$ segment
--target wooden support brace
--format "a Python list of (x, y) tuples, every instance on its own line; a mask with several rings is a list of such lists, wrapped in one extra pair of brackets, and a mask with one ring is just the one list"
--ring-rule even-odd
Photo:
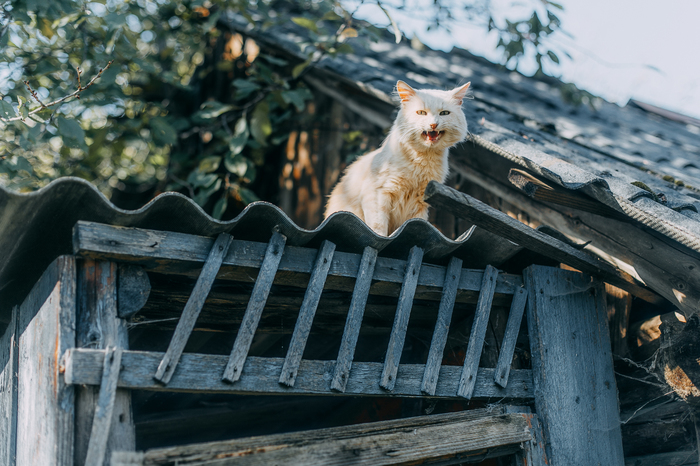
[(383, 388), (390, 391), (394, 388), (396, 381), (396, 377), (403, 348), (410, 315), (423, 257), (423, 250), (417, 246), (413, 246), (410, 250), (403, 283), (399, 297), (397, 310), (390, 337), (382, 375), (379, 385)]
[(357, 273), (357, 278), (350, 305), (342, 339), (331, 384), (331, 389), (340, 392), (345, 392), (357, 342), (374, 272), (378, 251), (368, 246), (364, 250)]
[(506, 387), (514, 353), (516, 343), (521, 324), (527, 298), (527, 290), (523, 287), (518, 290), (515, 294), (511, 306), (505, 333), (501, 347), (498, 361), (496, 369), (495, 382), (502, 387)]
[(223, 233), (217, 237), (214, 243), (189, 299), (185, 307), (167, 351), (155, 374), (155, 379), (165, 384), (169, 382), (176, 368), (185, 346), (203, 306), (230, 245), (233, 239), (231, 235)]
[(225, 382), (234, 383), (239, 379), (264, 307), (285, 249), (286, 237), (276, 230), (272, 236), (269, 243), (245, 313), (230, 355), (228, 363), (222, 377)]
[(476, 308), (475, 317), (470, 335), (463, 368), (457, 394), (462, 397), (470, 399), (473, 395), (477, 372), (482, 351), (491, 309), (497, 276), (499, 271), (490, 265), (485, 269), (482, 286)]
[(304, 298), (282, 370), (278, 382), (293, 388), (300, 361), (301, 361), (314, 318), (321, 296), (335, 250), (335, 244), (326, 240), (322, 244), (317, 257)]
[(103, 466), (106, 452), (116, 395), (122, 355), (122, 348), (116, 347), (108, 347), (105, 352), (100, 389), (97, 401), (87, 453), (85, 464), (92, 466)]
[(431, 344), (421, 387), (421, 391), (429, 395), (434, 395), (436, 387), (444, 350), (447, 339), (456, 297), (457, 289), (460, 279), (462, 264), (462, 260), (455, 257), (452, 257), (447, 267), (445, 277), (443, 293), (439, 308), (437, 320)]

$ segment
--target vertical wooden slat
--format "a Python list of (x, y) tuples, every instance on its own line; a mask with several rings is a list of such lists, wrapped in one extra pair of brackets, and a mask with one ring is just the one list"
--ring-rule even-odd
[[(81, 260), (78, 275), (76, 345), (81, 348), (90, 348), (101, 349), (110, 346), (128, 350), (129, 346), (126, 321), (118, 317), (118, 265), (113, 262), (88, 260)], [(75, 465), (80, 466), (85, 464), (99, 393), (98, 387), (78, 386), (76, 390), (75, 411)], [(133, 450), (135, 446), (135, 429), (131, 404), (131, 392), (125, 389), (117, 389), (105, 455), (109, 457), (111, 450)]]
[(421, 386), (421, 391), (426, 394), (431, 395), (435, 394), (439, 373), (455, 302), (463, 261), (455, 257), (452, 257), (446, 269), (445, 277), (442, 296), (439, 307), (438, 315)]
[(476, 377), (486, 332), (498, 273), (498, 269), (488, 265), (484, 272), (480, 294), (477, 303), (474, 322), (473, 323), (457, 394), (465, 398), (471, 399), (476, 381)]
[(181, 316), (170, 344), (154, 376), (155, 379), (165, 384), (169, 382), (176, 368), (185, 346), (193, 329), (223, 260), (233, 239), (230, 235), (223, 233), (217, 237), (214, 243)]
[(495, 382), (502, 387), (506, 387), (514, 353), (516, 343), (521, 324), (527, 298), (527, 292), (526, 288), (522, 287), (515, 292), (513, 297), (506, 329), (501, 348), (495, 374)]
[(15, 306), (12, 310), (10, 322), (4, 334), (0, 339), (0, 460), (0, 464), (14, 466), (16, 454), (17, 420), (17, 406), (18, 398), (17, 381), (18, 355), (17, 340), (18, 336), (17, 326), (19, 307)]
[(222, 378), (225, 382), (234, 383), (240, 378), (242, 369), (246, 359), (256, 330), (282, 256), (284, 252), (286, 237), (275, 230), (270, 240), (245, 313), (242, 321), (227, 365)]
[(524, 271), (524, 280), (528, 288), (527, 320), (532, 359), (535, 405), (548, 445), (549, 464), (624, 465), (624, 460), (619, 409), (603, 285), (587, 275), (551, 267), (531, 266)]
[(364, 250), (357, 273), (357, 277), (348, 313), (331, 384), (331, 389), (340, 392), (344, 392), (347, 384), (362, 321), (376, 263), (378, 251), (368, 246)]
[(88, 465), (102, 466), (104, 463), (112, 418), (115, 402), (117, 390), (117, 385), (121, 362), (122, 348), (110, 346), (106, 349), (105, 354), (102, 377), (94, 416), (85, 464)]
[(423, 255), (423, 250), (417, 246), (413, 246), (409, 252), (404, 279), (399, 297), (398, 304), (383, 369), (380, 386), (387, 390), (393, 390), (396, 382), (396, 376), (403, 348), (410, 315), (421, 266)]
[(329, 241), (324, 241), (319, 251), (301, 307), (297, 321), (279, 379), (279, 383), (293, 387), (313, 321), (321, 296), (335, 250), (335, 244)]

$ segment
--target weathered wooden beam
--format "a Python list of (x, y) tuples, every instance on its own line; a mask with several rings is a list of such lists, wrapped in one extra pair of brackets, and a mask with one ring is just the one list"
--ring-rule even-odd
[(468, 195), (460, 192), (431, 180), (425, 191), (425, 200), (432, 205), (450, 210), (457, 216), (473, 221), (477, 225), (529, 249), (566, 264), (584, 272), (597, 276), (609, 283), (635, 294), (644, 294), (646, 290), (643, 284), (629, 274), (616, 269), (609, 264), (552, 237), (533, 229), (522, 223)]
[(523, 287), (515, 295), (510, 310), (509, 316), (505, 333), (501, 347), (496, 370), (495, 382), (504, 388), (507, 384), (518, 335), (520, 330), (523, 315), (527, 298), (527, 289)]
[[(126, 350), (129, 346), (129, 338), (125, 320), (118, 317), (118, 293), (117, 289), (118, 279), (118, 267), (116, 263), (86, 259), (78, 262), (77, 281), (77, 306), (75, 343), (77, 347), (99, 349), (103, 349), (109, 346), (116, 347)], [(99, 397), (98, 387), (77, 386), (75, 398), (75, 464), (79, 466), (86, 464), (86, 460), (92, 428)], [(131, 401), (131, 393), (127, 390), (117, 389), (105, 455), (108, 458), (113, 450), (133, 450), (135, 446), (135, 429)]]
[(678, 451), (661, 453), (639, 456), (630, 456), (625, 459), (625, 466), (696, 466), (698, 463), (698, 450), (685, 450), (683, 451)]
[(357, 279), (353, 293), (347, 317), (331, 385), (331, 389), (341, 392), (345, 391), (354, 356), (356, 346), (369, 293), (378, 253), (377, 250), (368, 246), (364, 250), (357, 273)]
[(12, 310), (9, 324), (0, 340), (0, 460), (0, 464), (14, 465), (16, 460), (18, 399), (18, 373), (18, 319), (19, 307), (15, 306)]
[(445, 278), (445, 285), (442, 298), (440, 304), (437, 318), (421, 387), (422, 392), (429, 395), (433, 395), (437, 384), (437, 380), (449, 331), (456, 296), (457, 288), (460, 278), (462, 267), (462, 260), (452, 257), (447, 267)]
[(398, 368), (403, 350), (404, 343), (414, 297), (423, 256), (423, 250), (415, 245), (410, 249), (404, 280), (398, 302), (397, 309), (389, 341), (382, 374), (379, 384), (382, 388), (391, 391), (395, 385)]
[(116, 347), (108, 347), (105, 351), (105, 355), (99, 393), (95, 409), (95, 413), (91, 431), (85, 463), (87, 465), (103, 466), (104, 462), (109, 438), (109, 432), (113, 414), (117, 390), (117, 384), (121, 362), (122, 348)]
[[(78, 256), (110, 260), (139, 265), (149, 272), (183, 275), (196, 278), (210, 251), (214, 240), (210, 238), (171, 232), (119, 227), (80, 221), (74, 226), (73, 251)], [(253, 282), (265, 256), (267, 243), (234, 240), (217, 276), (218, 279)], [(286, 246), (278, 270), (286, 273), (275, 276), (275, 284), (306, 288), (317, 253), (316, 249), (291, 246)], [(372, 285), (369, 294), (374, 295), (398, 297), (405, 273), (406, 261), (380, 257), (376, 261)], [(324, 289), (352, 292), (361, 260), (361, 254), (335, 252)], [(445, 267), (425, 264), (421, 268), (415, 298), (439, 301), (444, 283)], [(483, 270), (463, 269), (455, 302), (476, 303), (483, 274)], [(500, 273), (496, 289), (496, 301), (502, 304), (510, 303), (513, 293), (522, 283), (521, 276)]]
[(240, 377), (259, 321), (285, 249), (286, 237), (275, 230), (266, 249), (265, 256), (255, 283), (246, 311), (231, 352), (228, 363), (223, 373), (223, 380), (230, 383), (236, 382)]
[[(183, 354), (180, 363), (181, 369), (176, 372), (167, 387), (154, 380), (152, 374), (164, 353), (132, 351), (124, 351), (119, 382), (120, 388), (203, 393), (250, 393), (339, 395), (329, 389), (335, 366), (335, 361), (301, 360), (294, 388), (278, 384), (278, 376), (284, 363), (284, 358), (272, 358), (248, 357), (243, 367), (241, 378), (234, 384), (226, 383), (220, 378), (229, 356), (188, 353)], [(354, 362), (346, 388), (346, 394), (416, 397), (426, 396), (420, 390), (424, 365), (400, 364), (393, 392), (388, 392), (378, 386), (383, 367), (382, 363)], [(534, 397), (532, 389), (531, 374), (529, 370), (511, 370), (509, 385), (504, 389), (493, 383), (494, 369), (479, 368), (473, 398), (501, 398), (530, 399)], [(67, 353), (65, 378), (68, 383), (94, 385), (99, 385), (104, 355), (104, 350), (77, 349)], [(435, 397), (442, 398), (455, 398), (461, 367), (442, 365), (440, 372)]]
[(159, 449), (145, 452), (140, 464), (148, 465), (196, 462), (203, 465), (211, 464), (224, 465), (230, 464), (257, 465), (284, 464), (325, 465), (329, 464), (354, 466), (375, 465), (431, 463), (454, 459), (461, 456), (468, 459), (471, 453), (481, 454), (487, 450), (509, 445), (518, 445), (531, 439), (531, 434), (523, 415), (513, 414), (475, 417), (467, 413), (462, 417), (450, 412), (449, 416), (424, 416), (440, 418), (435, 422), (427, 424), (422, 417), (383, 422), (380, 428), (366, 424), (344, 427), (258, 437), (206, 444), (209, 450), (203, 451), (199, 445)]
[(313, 321), (320, 299), (335, 249), (335, 244), (327, 240), (322, 243), (309, 283), (292, 336), (285, 361), (280, 375), (279, 382), (288, 386), (293, 386), (298, 368), (304, 352)]
[(127, 264), (119, 265), (118, 272), (118, 298), (117, 302), (118, 308), (118, 314), (120, 318), (127, 319), (136, 314), (146, 303), (150, 294), (151, 286), (148, 274), (144, 271), (142, 267)]
[(475, 316), (470, 335), (464, 363), (457, 394), (468, 399), (472, 397), (474, 390), (478, 368), (482, 351), (492, 305), (495, 286), (498, 270), (491, 266), (487, 266), (484, 274), (481, 291), (477, 305)]
[(531, 266), (525, 270), (528, 293), (527, 317), (535, 387), (535, 406), (550, 448), (552, 464), (581, 464), (581, 459), (586, 458), (585, 464), (599, 464), (622, 465), (624, 460), (617, 393), (608, 328), (604, 291), (602, 284), (581, 273), (543, 266)]
[(215, 279), (222, 262), (233, 239), (230, 235), (223, 233), (217, 237), (199, 276), (191, 295), (183, 311), (170, 344), (154, 376), (157, 381), (167, 384), (172, 377), (184, 348), (195, 325), (197, 319)]
[(19, 308), (17, 334), (18, 338), (17, 399), (16, 464), (21, 465), (47, 464), (63, 466), (73, 466), (74, 460), (75, 395), (73, 386), (66, 384), (61, 374), (61, 355), (75, 345), (76, 331), (75, 309), (76, 303), (76, 270), (74, 257), (61, 256), (50, 265)]

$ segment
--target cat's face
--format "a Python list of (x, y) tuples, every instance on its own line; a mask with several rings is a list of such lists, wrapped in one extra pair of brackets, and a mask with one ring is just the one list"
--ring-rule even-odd
[(470, 83), (449, 91), (433, 90), (415, 90), (402, 81), (397, 82), (397, 91), (401, 99), (401, 108), (397, 117), (398, 128), (400, 132), (402, 141), (409, 144), (419, 151), (430, 149), (444, 150), (465, 139), (467, 134), (467, 121), (461, 108), (462, 102), (469, 87)]

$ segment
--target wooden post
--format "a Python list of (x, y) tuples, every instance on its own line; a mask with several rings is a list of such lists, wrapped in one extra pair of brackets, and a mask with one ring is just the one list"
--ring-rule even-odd
[(75, 297), (76, 289), (75, 262), (72, 257), (62, 256), (55, 260), (47, 269), (19, 308), (17, 332), (17, 399), (16, 466), (45, 465), (73, 466), (74, 388), (64, 382), (60, 358), (66, 350), (73, 347), (75, 342)]
[(536, 411), (542, 424), (547, 444), (547, 455), (551, 465), (623, 465), (624, 461), (617, 394), (606, 312), (605, 297), (602, 284), (583, 274), (566, 270), (540, 266), (532, 266), (525, 270), (524, 277), (528, 290), (527, 320), (531, 347)]
[(9, 465), (14, 465), (16, 457), (17, 415), (17, 368), (18, 364), (17, 329), (17, 322), (19, 307), (15, 306), (12, 310), (11, 318), (5, 333), (0, 339), (0, 460), (0, 464)]
[[(117, 316), (117, 264), (112, 262), (85, 260), (80, 263), (78, 274), (78, 302), (76, 346), (80, 348), (102, 349), (112, 346), (125, 350), (129, 349), (126, 322)], [(107, 444), (104, 458), (109, 458), (114, 450), (130, 451), (135, 449), (135, 431), (131, 406), (131, 395), (129, 390), (117, 389)], [(79, 386), (76, 392), (75, 435), (75, 465), (80, 466), (85, 464), (97, 404), (99, 397), (99, 387)]]

